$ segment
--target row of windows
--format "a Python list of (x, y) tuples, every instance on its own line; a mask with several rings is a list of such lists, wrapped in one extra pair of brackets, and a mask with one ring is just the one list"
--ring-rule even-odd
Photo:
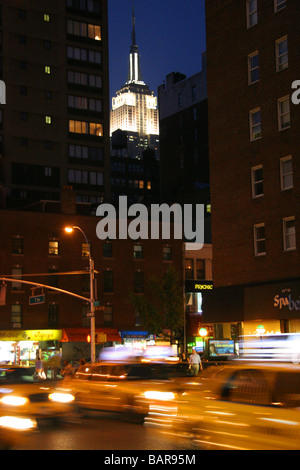
[(102, 55), (100, 51), (94, 51), (94, 50), (77, 47), (71, 46), (67, 46), (67, 58), (70, 59), (88, 63), (100, 65), (102, 62)]
[[(24, 254), (24, 238), (21, 236), (14, 236), (12, 239), (12, 254), (20, 255)], [(59, 240), (50, 240), (48, 243), (48, 255), (56, 256), (60, 255)], [(102, 253), (103, 257), (113, 257), (113, 242), (105, 242), (102, 246)], [(139, 244), (133, 244), (133, 257), (136, 259), (144, 259), (144, 254), (143, 245)], [(172, 247), (168, 246), (163, 246), (162, 252), (163, 260), (172, 260)], [(85, 243), (81, 243), (81, 257), (89, 257), (88, 245)]]
[(137, 189), (144, 189), (151, 190), (152, 186), (151, 181), (137, 180), (133, 180), (131, 179), (127, 181), (125, 178), (112, 177), (111, 180), (111, 184), (112, 186), (123, 187), (127, 187)]
[[(283, 191), (288, 190), (293, 188), (293, 172), (292, 157), (288, 156), (280, 159), (280, 176), (281, 190)], [(251, 168), (252, 197), (255, 198), (260, 197), (264, 195), (264, 189), (263, 184), (264, 180), (263, 175), (263, 165), (258, 165)]]
[(71, 133), (80, 134), (91, 135), (99, 137), (103, 137), (103, 125), (99, 123), (91, 122), (87, 121), (69, 120), (69, 132)]
[[(23, 306), (21, 303), (11, 304), (11, 328), (16, 329), (22, 328), (23, 320)], [(48, 328), (59, 328), (60, 325), (59, 320), (59, 303), (48, 303)], [(113, 322), (113, 306), (110, 304), (106, 304), (104, 308), (102, 315), (103, 321), (104, 326), (112, 326)], [(90, 308), (88, 305), (83, 305), (81, 309), (82, 315), (82, 326), (85, 327), (90, 326), (90, 318), (88, 315)]]
[(99, 41), (101, 40), (101, 27), (98, 25), (67, 19), (67, 33), (73, 35), (91, 39)]
[[(287, 35), (275, 41), (276, 72), (279, 72), (287, 68), (288, 68), (288, 41)], [(259, 81), (259, 51), (257, 50), (248, 55), (248, 83), (253, 84)]]
[[(282, 219), (283, 251), (291, 251), (296, 249), (296, 240), (295, 217), (293, 216)], [(267, 252), (266, 247), (266, 228), (264, 223), (260, 223), (253, 226), (254, 242), (254, 252), (255, 256), (266, 255)]]
[[(257, 24), (258, 22), (258, 0), (246, 0), (246, 9), (247, 23), (247, 27), (249, 28)], [(280, 11), (287, 6), (287, 0), (274, 0), (274, 11), (275, 13), (279, 11)]]
[(102, 87), (102, 76), (98, 75), (81, 72), (70, 70), (68, 70), (67, 77), (68, 83), (74, 85), (82, 86), (86, 87), (88, 86), (93, 88), (97, 88), (101, 89)]
[[(282, 131), (290, 127), (291, 127), (290, 104), (290, 96), (288, 95), (277, 100), (277, 108), (278, 130)], [(250, 137), (251, 142), (262, 138), (262, 124), (261, 111), (260, 107), (254, 109), (249, 112)]]
[(102, 112), (102, 100), (99, 99), (89, 98), (81, 96), (77, 96), (69, 95), (68, 98), (68, 107), (71, 108), (82, 110), (86, 110), (98, 112)]
[[(111, 270), (103, 270), (101, 277), (103, 281), (103, 293), (114, 293), (114, 272)], [(22, 267), (19, 266), (12, 269), (12, 277), (17, 280), (11, 283), (11, 290), (15, 292), (18, 291), (22, 291), (24, 285), (17, 281), (22, 279), (23, 271)], [(134, 293), (144, 293), (144, 273), (141, 271), (135, 271), (134, 274)], [(56, 273), (57, 271), (52, 268), (49, 272), (48, 285), (59, 289), (59, 277)], [(83, 293), (90, 293), (90, 277), (88, 273), (86, 274), (82, 274), (81, 289)]]
[(85, 170), (73, 169), (68, 169), (68, 183), (73, 184), (79, 184), (90, 185), (103, 186), (104, 180), (103, 172), (89, 171)]

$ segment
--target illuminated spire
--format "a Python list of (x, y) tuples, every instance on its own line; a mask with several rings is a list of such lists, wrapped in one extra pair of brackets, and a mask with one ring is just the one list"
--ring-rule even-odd
[(140, 58), (138, 50), (138, 46), (136, 44), (135, 18), (134, 3), (133, 0), (132, 7), (132, 32), (131, 36), (132, 42), (130, 50), (129, 63), (129, 68), (128, 79), (127, 83), (131, 83), (144, 84), (141, 77), (140, 62)]

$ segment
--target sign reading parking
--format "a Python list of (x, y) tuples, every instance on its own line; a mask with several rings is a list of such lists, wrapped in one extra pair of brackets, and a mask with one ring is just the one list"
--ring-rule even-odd
[(40, 295), (34, 296), (29, 297), (29, 305), (33, 305), (40, 304), (45, 302), (45, 294)]

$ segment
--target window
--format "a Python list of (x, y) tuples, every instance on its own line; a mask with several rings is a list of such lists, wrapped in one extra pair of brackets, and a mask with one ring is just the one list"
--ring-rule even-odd
[(50, 268), (49, 267), (48, 274), (48, 285), (52, 286), (53, 287), (59, 287), (59, 281), (58, 283), (59, 276), (55, 273), (58, 273), (58, 269), (54, 266)]
[(259, 79), (259, 56), (258, 51), (256, 51), (248, 56), (248, 84), (256, 83)]
[(45, 123), (51, 125), (52, 121), (52, 117), (50, 116), (45, 116)]
[(50, 22), (50, 15), (46, 13), (45, 12), (43, 16), (44, 22)]
[(97, 123), (82, 121), (69, 120), (69, 132), (71, 133), (84, 134), (88, 134), (93, 135), (98, 137), (102, 137), (103, 135), (103, 125), (99, 123)]
[(185, 259), (185, 279), (194, 279), (194, 260), (192, 259)]
[(138, 271), (134, 273), (134, 292), (137, 293), (143, 293), (144, 291), (144, 285), (143, 281), (144, 279), (143, 272), (139, 271)]
[[(16, 279), (22, 279), (23, 272), (23, 268), (18, 266), (12, 268), (12, 277)], [(15, 282), (12, 282), (12, 290), (21, 290), (22, 288), (22, 283), (13, 281)]]
[(89, 257), (90, 252), (91, 248), (88, 243), (82, 243), (81, 246), (81, 256), (84, 257)]
[(247, 27), (249, 28), (257, 24), (258, 20), (257, 4), (257, 0), (247, 0), (246, 4), (247, 12)]
[(263, 224), (258, 224), (254, 226), (254, 250), (255, 256), (258, 256), (266, 254), (265, 237), (265, 224), (261, 223)]
[(206, 276), (205, 275), (205, 259), (197, 259), (196, 262), (196, 278), (199, 280), (205, 280)]
[(113, 306), (108, 304), (109, 305), (105, 305), (104, 311), (103, 314), (103, 318), (104, 326), (111, 326), (113, 323)]
[(143, 246), (141, 245), (134, 245), (133, 249), (134, 259), (143, 259)]
[(22, 305), (20, 304), (12, 304), (11, 309), (11, 324), (12, 328), (21, 328), (22, 324)]
[(108, 293), (114, 292), (113, 291), (113, 271), (109, 270), (105, 270), (107, 271), (103, 271), (103, 292)]
[(49, 241), (48, 249), (48, 253), (49, 255), (53, 255), (57, 256), (59, 253), (59, 242), (57, 241)]
[(58, 314), (59, 308), (58, 304), (53, 303), (48, 305), (48, 327), (51, 328), (57, 328), (58, 326)]
[(258, 165), (260, 166), (253, 167), (251, 170), (252, 192), (252, 198), (263, 196), (263, 170), (262, 165)]
[(183, 102), (183, 98), (182, 93), (179, 93), (178, 96), (178, 107), (181, 108), (182, 108)]
[(284, 8), (286, 7), (287, 3), (287, 1), (285, 0), (274, 0), (274, 10), (275, 12), (279, 11)]
[(93, 39), (98, 41), (101, 40), (101, 29), (100, 25), (90, 24), (85, 23), (68, 19), (67, 22), (67, 33), (73, 35), (84, 37), (88, 37), (89, 39)]
[(296, 248), (296, 242), (295, 221), (295, 217), (290, 217), (283, 219), (283, 237), (284, 251), (288, 251), (297, 249)]
[(290, 127), (291, 123), (290, 118), (290, 100), (289, 96), (288, 96), (278, 99), (277, 103), (278, 115), (278, 128), (279, 130), (283, 130)]
[(51, 74), (51, 67), (49, 66), (45, 66), (44, 68), (45, 74)]
[(17, 236), (12, 238), (12, 254), (22, 254), (24, 253), (23, 249), (24, 239), (21, 237)]
[(163, 259), (164, 261), (168, 261), (172, 260), (172, 248), (170, 246), (167, 246), (163, 247)]
[(281, 71), (287, 68), (288, 66), (288, 43), (287, 36), (284, 36), (276, 41), (275, 45), (276, 51), (276, 72)]
[(112, 242), (107, 242), (103, 243), (103, 257), (107, 257), (111, 258), (113, 254), (112, 251)]
[(292, 158), (293, 157), (289, 156), (288, 157), (284, 157), (280, 159), (280, 168), (281, 186), (281, 190), (285, 190), (293, 188), (293, 173), (292, 162)]
[(250, 140), (253, 141), (258, 139), (261, 138), (262, 133), (261, 132), (261, 115), (260, 108), (257, 108), (249, 112), (250, 128)]

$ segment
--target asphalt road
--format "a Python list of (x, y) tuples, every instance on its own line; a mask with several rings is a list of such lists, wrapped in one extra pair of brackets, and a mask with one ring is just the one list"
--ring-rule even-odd
[(121, 451), (126, 450), (134, 450), (147, 452), (153, 450), (195, 451), (200, 449), (191, 441), (183, 437), (173, 435), (155, 428), (144, 425), (133, 423), (118, 415), (106, 414), (101, 413), (78, 421), (74, 423), (70, 422), (62, 423), (57, 426), (44, 425), (41, 429), (28, 438), (14, 446), (11, 450), (100, 450), (104, 451), (109, 450)]

